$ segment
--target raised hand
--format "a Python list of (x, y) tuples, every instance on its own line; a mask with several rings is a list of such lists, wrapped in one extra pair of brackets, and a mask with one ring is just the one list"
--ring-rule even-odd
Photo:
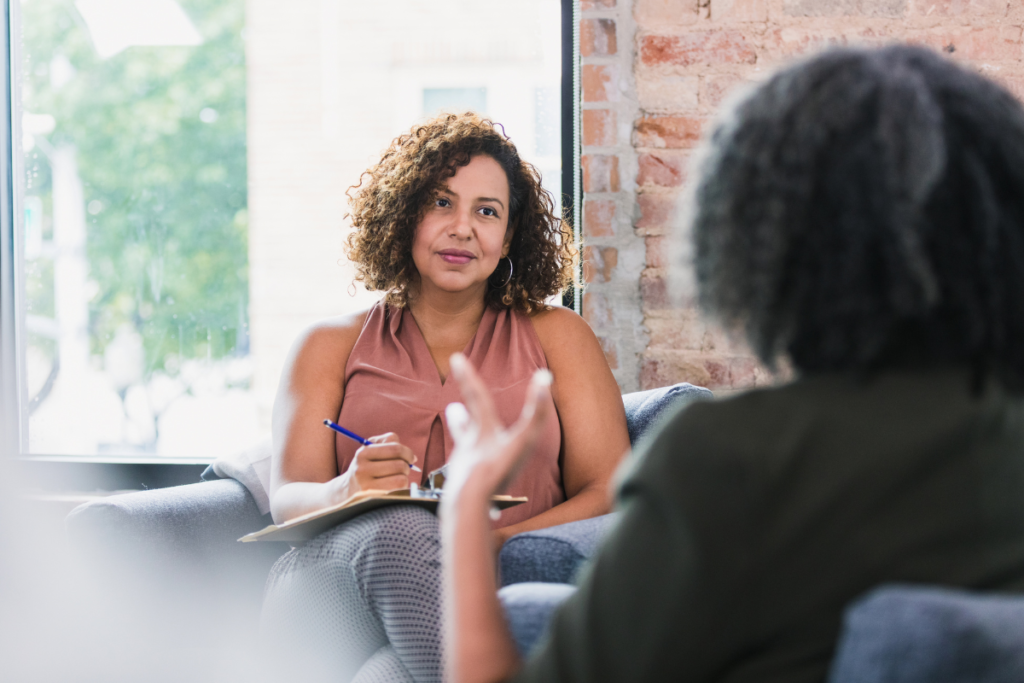
[(506, 428), (498, 415), (489, 391), (470, 363), (459, 353), (450, 358), (451, 371), (459, 386), (464, 403), (452, 403), (446, 409), (447, 422), (455, 443), (445, 483), (445, 498), (455, 497), (466, 487), (487, 497), (502, 489), (532, 452), (549, 412), (551, 403), (548, 399), (552, 377), (550, 372), (543, 370), (534, 373), (520, 417), (512, 426)]

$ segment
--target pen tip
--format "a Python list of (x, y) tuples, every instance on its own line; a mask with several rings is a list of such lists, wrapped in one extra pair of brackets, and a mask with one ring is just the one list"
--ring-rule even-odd
[(328, 419), (324, 419), (322, 423), (329, 426), (330, 424), (330, 420)]

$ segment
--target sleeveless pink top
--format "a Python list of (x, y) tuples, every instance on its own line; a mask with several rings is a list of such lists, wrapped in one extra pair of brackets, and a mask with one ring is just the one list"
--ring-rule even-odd
[[(371, 309), (346, 364), (344, 399), (337, 423), (365, 437), (392, 432), (419, 457), (417, 465), (424, 469), (420, 484), (425, 485), (426, 474), (446, 463), (454, 445), (445, 421), (444, 410), (449, 403), (462, 400), (454, 380), (443, 382), (413, 315), (407, 310), (387, 306), (381, 302)], [(538, 368), (547, 368), (546, 358), (529, 317), (515, 311), (486, 308), (476, 334), (463, 352), (490, 389), (500, 416), (507, 426), (519, 417), (531, 376)], [(565, 500), (560, 467), (561, 429), (553, 408), (535, 452), (504, 493), (528, 497), (530, 502), (505, 510), (496, 526), (508, 526), (537, 515)], [(340, 473), (347, 469), (360, 445), (338, 434), (335, 445)]]

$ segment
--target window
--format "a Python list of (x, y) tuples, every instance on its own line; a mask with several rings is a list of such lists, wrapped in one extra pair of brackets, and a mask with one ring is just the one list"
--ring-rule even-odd
[(423, 116), (430, 116), (444, 111), (455, 112), (468, 110), (482, 112), (487, 111), (487, 88), (428, 88), (423, 90)]
[(4, 229), (3, 383), (18, 452), (38, 458), (105, 461), (198, 462), (246, 448), (268, 437), (271, 406), (286, 352), (299, 331), (316, 320), (365, 307), (378, 296), (352, 284), (353, 269), (344, 260), (345, 192), (393, 137), (438, 111), (473, 109), (499, 122), (561, 201), (563, 178), (575, 175), (575, 160), (566, 174), (563, 105), (572, 102), (572, 78), (566, 81), (563, 18), (575, 5), (567, 0), (528, 0), (510, 4), (459, 0), (291, 3), (232, 0), (15, 0), (11, 12), (21, 54), (13, 62), (11, 164), (12, 208)]

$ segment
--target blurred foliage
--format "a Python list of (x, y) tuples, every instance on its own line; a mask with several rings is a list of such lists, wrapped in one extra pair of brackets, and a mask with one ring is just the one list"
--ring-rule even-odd
[(146, 375), (166, 364), (172, 374), (180, 359), (244, 352), (247, 341), (247, 207), (244, 29), (244, 0), (181, 0), (181, 5), (204, 40), (196, 47), (132, 47), (104, 60), (97, 55), (86, 26), (71, 0), (22, 0), (24, 68), (22, 72), (23, 109), (28, 113), (53, 115), (57, 126), (27, 158), (28, 192), (49, 200), (50, 180), (38, 150), (73, 145), (85, 193), (89, 277), (97, 284), (90, 300), (90, 329), (93, 353), (101, 353), (121, 325), (131, 324), (142, 337), (146, 354)]

